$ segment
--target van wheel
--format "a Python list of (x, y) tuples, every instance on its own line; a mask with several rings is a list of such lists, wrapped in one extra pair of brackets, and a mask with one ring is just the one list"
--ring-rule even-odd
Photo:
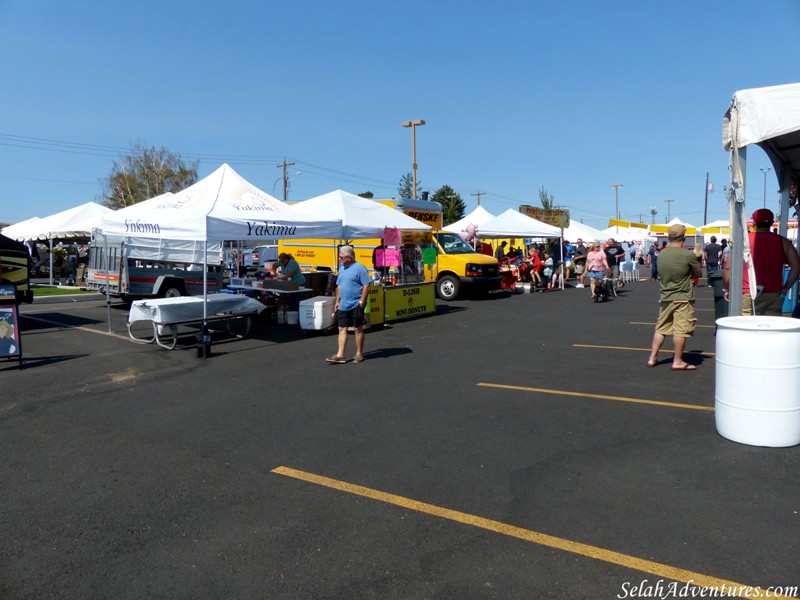
[(437, 295), (441, 300), (450, 301), (456, 299), (458, 296), (460, 291), (461, 283), (457, 277), (450, 275), (444, 275), (437, 281), (436, 288)]

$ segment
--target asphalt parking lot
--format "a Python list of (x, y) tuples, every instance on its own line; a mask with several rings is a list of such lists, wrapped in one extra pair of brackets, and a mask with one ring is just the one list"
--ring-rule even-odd
[(800, 519), (800, 448), (755, 448), (722, 439), (714, 427), (715, 347), (712, 289), (698, 288), (698, 330), (687, 346), (695, 372), (671, 372), (666, 351), (656, 369), (644, 368), (657, 312), (657, 284), (631, 281), (615, 300), (594, 305), (583, 288), (545, 294), (503, 295), (438, 304), (436, 315), (378, 328), (368, 334), (363, 364), (329, 365), (323, 359), (335, 350), (335, 335), (305, 335), (296, 327), (263, 323), (246, 339), (215, 339), (210, 359), (197, 359), (191, 334), (173, 352), (127, 339), (125, 305), (94, 300), (22, 306), (24, 369), (0, 361), (0, 530), (0, 598), (382, 598), (489, 599), (682, 597), (746, 586), (797, 596)]

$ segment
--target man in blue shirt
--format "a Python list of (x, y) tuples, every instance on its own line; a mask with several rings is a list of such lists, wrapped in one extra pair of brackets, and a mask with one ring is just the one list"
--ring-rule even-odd
[(348, 336), (348, 328), (353, 327), (355, 332), (356, 346), (356, 353), (354, 357), (354, 362), (359, 363), (364, 360), (363, 352), (365, 335), (363, 329), (365, 321), (364, 312), (371, 285), (371, 279), (366, 267), (355, 261), (355, 254), (352, 246), (342, 246), (339, 251), (340, 267), (337, 278), (336, 298), (335, 305), (338, 330), (338, 353), (325, 359), (329, 363), (340, 364), (347, 363), (345, 353)]

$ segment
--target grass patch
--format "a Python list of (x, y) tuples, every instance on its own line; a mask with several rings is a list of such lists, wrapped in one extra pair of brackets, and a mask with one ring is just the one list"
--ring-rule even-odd
[(60, 296), (63, 295), (74, 295), (91, 294), (96, 292), (84, 290), (79, 288), (47, 287), (32, 286), (31, 285), (34, 297)]

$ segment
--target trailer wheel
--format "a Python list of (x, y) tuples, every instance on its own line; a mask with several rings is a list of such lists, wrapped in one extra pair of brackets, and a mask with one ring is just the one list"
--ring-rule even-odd
[(442, 300), (449, 301), (456, 299), (460, 293), (461, 283), (458, 278), (452, 275), (445, 275), (437, 280), (436, 287), (437, 296)]
[(185, 295), (182, 286), (176, 283), (172, 282), (165, 282), (159, 290), (159, 297), (168, 298), (172, 298), (179, 297)]

